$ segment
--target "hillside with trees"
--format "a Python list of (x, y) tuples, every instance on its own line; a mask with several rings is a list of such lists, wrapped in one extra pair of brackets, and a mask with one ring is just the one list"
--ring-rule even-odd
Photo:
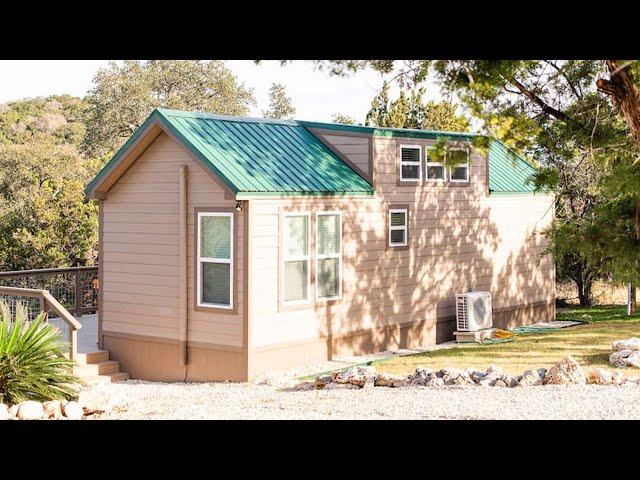
[(222, 114), (246, 115), (255, 101), (252, 91), (244, 86), (222, 62), (216, 61), (127, 61), (117, 64), (113, 62), (95, 74), (93, 88), (85, 98), (60, 95), (0, 103), (0, 271), (87, 265), (93, 265), (97, 259), (98, 227), (98, 210), (96, 202), (85, 200), (84, 187), (103, 165), (156, 107), (205, 111)]

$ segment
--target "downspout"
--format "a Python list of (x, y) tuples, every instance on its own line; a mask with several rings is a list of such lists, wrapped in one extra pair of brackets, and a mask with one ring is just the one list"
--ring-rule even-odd
[(187, 271), (188, 267), (187, 234), (187, 213), (188, 191), (188, 167), (184, 165), (180, 167), (179, 181), (180, 185), (179, 190), (179, 227), (180, 231), (179, 240), (179, 323), (179, 336), (181, 360), (181, 365), (185, 366), (185, 382), (187, 377), (188, 353), (187, 345), (188, 333), (188, 310)]

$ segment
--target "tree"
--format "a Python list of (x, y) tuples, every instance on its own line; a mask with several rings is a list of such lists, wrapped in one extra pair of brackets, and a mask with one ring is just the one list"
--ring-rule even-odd
[(96, 258), (98, 216), (97, 203), (85, 201), (83, 188), (95, 171), (95, 165), (81, 157), (73, 145), (55, 143), (51, 136), (37, 135), (25, 144), (0, 145), (0, 270), (12, 270), (87, 265), (93, 265)]
[(293, 106), (291, 99), (287, 95), (284, 85), (277, 83), (273, 83), (270, 88), (269, 93), (269, 108), (265, 111), (263, 111), (263, 117), (277, 119), (291, 119), (295, 114), (296, 110)]
[(332, 116), (332, 122), (335, 123), (349, 125), (357, 125), (358, 123), (354, 118), (347, 115), (338, 113), (334, 113)]
[(395, 101), (389, 101), (389, 85), (385, 82), (379, 94), (374, 97), (369, 111), (366, 118), (366, 124), (383, 127), (407, 128), (462, 132), (468, 130), (469, 124), (468, 120), (457, 114), (454, 105), (447, 103), (423, 102), (424, 88), (412, 89), (408, 96), (403, 89)]
[(119, 64), (112, 61), (108, 67), (98, 71), (93, 80), (95, 85), (87, 97), (88, 107), (85, 119), (87, 133), (82, 144), (82, 152), (90, 157), (99, 157), (104, 159), (122, 145), (141, 124), (154, 108), (161, 107), (173, 109), (196, 110), (232, 115), (247, 115), (250, 106), (255, 104), (252, 91), (239, 82), (223, 62), (217, 61), (166, 60), (142, 61), (127, 60)]
[[(560, 218), (556, 225), (564, 229), (563, 222), (578, 228), (572, 242), (572, 251), (596, 268), (602, 267), (614, 281), (640, 283), (640, 270), (624, 266), (637, 265), (640, 252), (640, 190), (638, 186), (638, 160), (640, 149), (640, 98), (637, 81), (640, 68), (637, 62), (590, 60), (555, 61), (551, 60), (517, 61), (359, 61), (319, 62), (321, 68), (329, 68), (332, 74), (345, 75), (370, 67), (385, 75), (393, 75), (400, 85), (416, 87), (430, 77), (482, 122), (482, 132), (499, 138), (524, 154), (532, 154), (543, 168), (538, 183), (550, 180), (546, 185), (559, 193), (559, 207), (567, 212), (566, 206), (588, 192), (573, 187), (564, 172), (571, 173), (574, 166), (590, 162), (592, 167), (590, 176), (581, 178), (591, 183), (592, 191), (587, 194), (594, 198), (585, 210)], [(556, 240), (573, 236), (552, 235)]]

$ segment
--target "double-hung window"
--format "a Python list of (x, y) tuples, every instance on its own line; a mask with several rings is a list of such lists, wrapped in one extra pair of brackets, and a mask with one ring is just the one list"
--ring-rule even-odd
[(389, 208), (389, 232), (388, 243), (390, 247), (402, 247), (408, 245), (408, 208)]
[(450, 182), (469, 182), (469, 149), (464, 147), (460, 148), (451, 148), (447, 149), (447, 155), (451, 165), (450, 170)]
[(318, 300), (327, 300), (339, 298), (341, 295), (342, 246), (341, 244), (342, 220), (340, 212), (320, 212), (317, 214), (316, 233), (316, 295)]
[(229, 309), (233, 309), (233, 255), (234, 247), (233, 242), (234, 220), (233, 213), (221, 212), (197, 212), (197, 305), (207, 307), (213, 307)]
[(283, 300), (286, 304), (304, 303), (309, 300), (310, 280), (310, 213), (292, 213), (283, 215), (283, 246), (282, 250), (283, 266), (282, 284)]
[(436, 156), (435, 152), (436, 152), (435, 148), (426, 147), (426, 177), (428, 180), (432, 180), (445, 181), (445, 167), (443, 163)]
[(400, 146), (401, 153), (400, 164), (400, 181), (405, 182), (420, 182), (422, 179), (422, 165), (421, 146), (407, 145)]

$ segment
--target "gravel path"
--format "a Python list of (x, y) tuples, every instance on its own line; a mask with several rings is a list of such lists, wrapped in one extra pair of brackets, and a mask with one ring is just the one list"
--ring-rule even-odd
[(117, 405), (114, 410), (100, 417), (106, 419), (640, 419), (640, 386), (555, 386), (510, 388), (492, 387), (447, 387), (439, 388), (413, 387), (391, 388), (378, 387), (359, 390), (295, 391), (285, 385), (267, 381), (263, 383), (236, 383), (168, 384), (138, 381), (130, 381), (116, 384), (99, 385), (92, 388), (102, 389), (116, 400)]

